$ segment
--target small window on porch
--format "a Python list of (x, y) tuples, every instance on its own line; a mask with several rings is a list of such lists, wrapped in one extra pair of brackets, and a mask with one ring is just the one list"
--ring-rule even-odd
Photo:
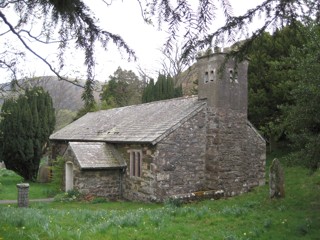
[(142, 154), (141, 150), (131, 150), (130, 153), (130, 177), (134, 176), (135, 177), (141, 177), (142, 171)]

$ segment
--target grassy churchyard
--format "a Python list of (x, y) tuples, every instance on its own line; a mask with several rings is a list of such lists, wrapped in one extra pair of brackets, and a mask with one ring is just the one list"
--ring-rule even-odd
[[(257, 239), (320, 239), (320, 171), (310, 174), (309, 170), (298, 167), (285, 167), (285, 187), (286, 195), (285, 199), (270, 200), (268, 185), (256, 188), (252, 192), (232, 198), (219, 200), (209, 200), (196, 203), (180, 205), (174, 202), (170, 202), (163, 204), (150, 204), (127, 202), (107, 202), (102, 199), (95, 199), (91, 201), (77, 201), (74, 197), (61, 194), (56, 197), (56, 201), (47, 203), (30, 203), (30, 208), (17, 208), (16, 204), (0, 204), (0, 240), (23, 239), (37, 240), (52, 239), (56, 240), (78, 239), (194, 239), (250, 240)], [(6, 170), (0, 170), (0, 199), (16, 199), (17, 191), (15, 185), (22, 180), (17, 175)], [(30, 183), (30, 198), (42, 198), (50, 196), (53, 192), (54, 186), (48, 184)]]

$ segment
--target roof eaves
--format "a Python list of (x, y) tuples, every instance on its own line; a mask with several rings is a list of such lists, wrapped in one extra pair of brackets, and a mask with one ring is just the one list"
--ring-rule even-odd
[(101, 167), (102, 166), (94, 167), (95, 166), (90, 167), (86, 166), (88, 167), (81, 167), (80, 165), (81, 170), (98, 170), (113, 169), (122, 169), (128, 167), (125, 165), (118, 165), (120, 166), (115, 166), (107, 167), (109, 166)]

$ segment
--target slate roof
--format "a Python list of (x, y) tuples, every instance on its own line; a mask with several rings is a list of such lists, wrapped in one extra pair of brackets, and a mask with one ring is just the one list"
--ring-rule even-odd
[(205, 102), (198, 100), (198, 97), (194, 96), (192, 97), (184, 97), (161, 101), (118, 108), (89, 113), (50, 136), (50, 140), (85, 141), (122, 142), (145, 143), (150, 143), (155, 144), (177, 128), (188, 119), (203, 109)]
[(126, 165), (125, 161), (117, 155), (115, 150), (113, 146), (105, 143), (99, 142), (70, 142), (69, 145), (76, 157), (80, 165), (81, 169), (97, 169), (114, 168), (118, 168), (125, 167)]

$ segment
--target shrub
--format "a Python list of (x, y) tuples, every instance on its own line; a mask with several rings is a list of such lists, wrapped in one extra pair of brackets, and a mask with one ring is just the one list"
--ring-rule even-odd
[(202, 206), (204, 207), (198, 208), (195, 212), (195, 217), (199, 220), (204, 218), (209, 212), (209, 208), (206, 206)]
[(80, 200), (81, 196), (81, 193), (79, 191), (75, 190), (70, 190), (70, 191), (63, 193), (58, 194), (54, 197), (54, 201), (59, 202), (70, 202)]
[(221, 213), (224, 215), (229, 215), (233, 216), (238, 217), (247, 213), (248, 211), (248, 209), (244, 207), (234, 206), (230, 206), (232, 207), (226, 207), (222, 209)]
[(306, 221), (301, 222), (296, 228), (297, 233), (301, 236), (304, 236), (308, 234), (311, 229), (311, 220), (307, 218), (307, 219), (304, 220)]
[(164, 219), (164, 213), (161, 211), (150, 211), (148, 215), (149, 217), (150, 222), (156, 227), (158, 227), (163, 223)]
[(109, 201), (108, 200), (102, 197), (95, 197), (97, 198), (93, 198), (91, 202), (93, 204), (101, 203), (105, 203)]
[(1, 168), (0, 171), (0, 177), (7, 177), (15, 175), (16, 173), (10, 170), (4, 169), (6, 168)]
[(53, 189), (45, 189), (42, 191), (45, 196), (49, 197), (53, 197), (57, 195), (60, 191), (61, 190)]
[(264, 224), (263, 225), (265, 229), (270, 229), (272, 225), (272, 220), (269, 218), (268, 218), (264, 220)]
[(116, 226), (125, 227), (137, 227), (141, 221), (141, 217), (138, 213), (134, 212), (130, 212), (123, 216), (119, 216), (114, 219), (114, 224), (116, 224)]
[(182, 205), (182, 201), (180, 199), (174, 198), (169, 198), (167, 199), (166, 199), (164, 203), (166, 205), (164, 206), (171, 207), (181, 207)]
[(65, 161), (63, 157), (59, 156), (53, 161), (52, 172), (53, 172), (52, 177), (52, 181), (55, 186), (55, 187), (58, 192), (62, 190), (61, 189), (63, 185), (63, 181), (64, 167)]

